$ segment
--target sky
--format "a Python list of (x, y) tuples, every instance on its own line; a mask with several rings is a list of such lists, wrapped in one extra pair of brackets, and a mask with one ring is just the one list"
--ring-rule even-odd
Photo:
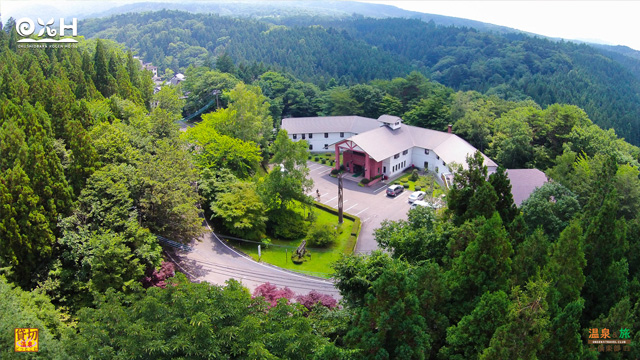
[[(565, 1), (540, 0), (534, 1), (515, 1), (455, 0), (451, 1), (431, 0), (398, 1), (394, 0), (358, 0), (364, 2), (388, 4), (409, 10), (469, 19), (505, 26), (545, 36), (562, 38), (570, 40), (580, 40), (615, 45), (625, 45), (640, 51), (640, 0), (616, 1), (585, 1), (581, 0)], [(72, 3), (72, 9), (81, 14), (89, 14), (105, 10), (110, 7), (127, 3), (145, 1), (141, 0), (76, 1), (70, 2), (56, 0), (40, 1), (18, 1), (1, 0), (0, 7), (6, 14), (9, 10), (35, 8), (42, 11), (51, 6)]]
[(571, 40), (583, 40), (613, 45), (625, 45), (640, 51), (640, 1), (499, 1), (484, 1), (480, 0), (472, 1), (367, 1), (367, 2), (387, 4), (414, 11), (470, 19), (509, 27), (550, 37), (558, 37)]

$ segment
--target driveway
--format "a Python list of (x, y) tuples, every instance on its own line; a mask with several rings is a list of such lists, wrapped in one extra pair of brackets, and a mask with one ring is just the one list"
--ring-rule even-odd
[(167, 252), (168, 257), (178, 266), (177, 270), (183, 272), (193, 281), (200, 282), (205, 281), (215, 285), (224, 285), (227, 280), (233, 278), (239, 281), (252, 291), (259, 285), (268, 282), (279, 287), (287, 287), (297, 294), (307, 294), (312, 290), (331, 295), (337, 299), (341, 298), (339, 292), (334, 286), (332, 281), (293, 272), (255, 261), (247, 256), (236, 251), (216, 236), (208, 228), (206, 234), (198, 241), (193, 241), (190, 245), (191, 251), (172, 249)]
[[(378, 248), (373, 236), (374, 229), (378, 228), (384, 219), (395, 220), (406, 219), (409, 208), (408, 197), (411, 191), (406, 191), (394, 198), (385, 196), (388, 184), (380, 182), (370, 187), (361, 187), (349, 178), (352, 174), (345, 173), (343, 180), (343, 208), (345, 212), (359, 217), (362, 222), (362, 227), (356, 248), (356, 253), (369, 253)], [(316, 197), (316, 188), (321, 193), (320, 202), (337, 209), (338, 197), (337, 179), (330, 176), (331, 167), (308, 161), (307, 165), (310, 170), (310, 176), (314, 182), (314, 187), (309, 195)]]

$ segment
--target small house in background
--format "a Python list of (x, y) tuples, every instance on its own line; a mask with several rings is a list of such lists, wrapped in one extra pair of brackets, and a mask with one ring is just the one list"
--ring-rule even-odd
[(544, 172), (537, 169), (507, 169), (506, 172), (512, 187), (512, 193), (514, 202), (516, 206), (520, 207), (523, 201), (529, 198), (529, 197), (535, 189), (540, 187), (548, 181), (547, 177)]
[(169, 81), (171, 85), (177, 85), (186, 80), (185, 76), (181, 73), (176, 73), (173, 78)]

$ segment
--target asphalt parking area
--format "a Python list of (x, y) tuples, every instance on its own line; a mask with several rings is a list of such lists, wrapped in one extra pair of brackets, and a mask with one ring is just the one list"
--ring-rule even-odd
[[(386, 197), (387, 184), (381, 182), (369, 187), (358, 187), (357, 182), (346, 179), (352, 174), (345, 174), (343, 181), (343, 188), (344, 192), (343, 207), (345, 212), (359, 217), (362, 222), (362, 228), (356, 248), (357, 253), (368, 253), (378, 248), (373, 236), (374, 229), (378, 228), (384, 219), (393, 220), (407, 219), (407, 215), (410, 205), (407, 201), (411, 191), (405, 191), (395, 197)], [(316, 190), (320, 192), (320, 202), (337, 209), (338, 199), (338, 179), (330, 177), (332, 167), (308, 161), (307, 165), (310, 170), (310, 176), (315, 183), (310, 195), (317, 199)]]

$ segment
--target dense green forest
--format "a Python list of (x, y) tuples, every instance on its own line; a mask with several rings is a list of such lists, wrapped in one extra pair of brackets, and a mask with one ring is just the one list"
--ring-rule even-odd
[(606, 129), (611, 128), (634, 144), (640, 144), (640, 79), (636, 76), (640, 61), (611, 52), (604, 52), (587, 45), (553, 41), (520, 34), (496, 34), (468, 28), (438, 26), (418, 20), (402, 19), (369, 19), (358, 17), (334, 20), (309, 17), (264, 19), (260, 21), (174, 11), (162, 11), (151, 13), (124, 14), (108, 18), (87, 20), (83, 24), (83, 32), (90, 37), (108, 38), (125, 44), (138, 52), (144, 59), (157, 65), (162, 70), (183, 71), (190, 65), (213, 65), (217, 57), (227, 53), (238, 64), (260, 62), (271, 67), (293, 73), (296, 77), (324, 88), (333, 77), (341, 85), (351, 85), (376, 79), (390, 79), (417, 70), (430, 78), (456, 90), (473, 90), (511, 100), (531, 99), (543, 106), (559, 103), (573, 104), (583, 108), (595, 123)]
[[(530, 99), (505, 99), (494, 92), (458, 91), (429, 79), (421, 72), (381, 74), (358, 84), (330, 80), (320, 86), (268, 63), (234, 64), (231, 50), (215, 61), (217, 67), (189, 65), (182, 87), (165, 87), (154, 96), (150, 73), (142, 71), (133, 56), (111, 40), (82, 41), (76, 49), (17, 48), (15, 31), (8, 25), (0, 34), (0, 232), (0, 352), (11, 359), (14, 326), (32, 326), (41, 329), (41, 358), (158, 359), (213, 357), (287, 359), (632, 359), (640, 356), (640, 149), (595, 125), (583, 109), (569, 104), (541, 105)], [(489, 177), (481, 156), (469, 157), (467, 170), (459, 169), (444, 212), (423, 208), (410, 211), (407, 220), (384, 222), (374, 235), (382, 251), (346, 256), (336, 263), (334, 277), (342, 298), (339, 306), (320, 294), (295, 295), (265, 284), (252, 295), (235, 280), (224, 286), (192, 283), (165, 262), (156, 235), (187, 243), (202, 233), (199, 203), (216, 230), (260, 241), (273, 234), (292, 237), (314, 229), (291, 207), (310, 203), (306, 143), (291, 141), (278, 127), (281, 117), (355, 114), (374, 117), (387, 113), (402, 116), (408, 124), (441, 130), (451, 123), (455, 132), (507, 168), (538, 167), (552, 179), (516, 209), (503, 168)], [(591, 329), (630, 329), (631, 345), (616, 352), (591, 351), (586, 341)], [(212, 90), (222, 90), (219, 104), (190, 129), (181, 133), (175, 122), (210, 101)], [(190, 92), (186, 100), (181, 99), (181, 90)], [(271, 172), (268, 164), (283, 164)]]

